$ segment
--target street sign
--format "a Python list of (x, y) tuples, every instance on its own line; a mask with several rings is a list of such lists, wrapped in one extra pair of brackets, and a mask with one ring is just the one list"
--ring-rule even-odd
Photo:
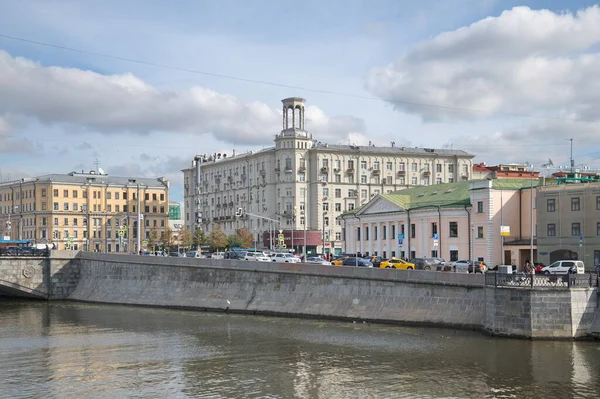
[(399, 240), (403, 239), (404, 238), (404, 234), (398, 234), (397, 237)]
[(125, 230), (118, 230), (118, 236), (120, 237), (124, 237), (125, 233)]
[(278, 234), (278, 240), (280, 241), (284, 241), (285, 239), (283, 234)]
[(580, 244), (583, 240), (583, 235), (581, 234), (580, 233), (579, 238)]
[(398, 239), (398, 244), (401, 245), (403, 244), (403, 239), (401, 238)]
[(439, 237), (437, 233), (435, 234), (433, 234), (433, 238), (436, 242), (439, 238)]
[(143, 246), (147, 246), (148, 245), (148, 241), (147, 240), (143, 240), (142, 243)]
[(510, 236), (510, 226), (500, 226), (500, 235), (503, 236)]

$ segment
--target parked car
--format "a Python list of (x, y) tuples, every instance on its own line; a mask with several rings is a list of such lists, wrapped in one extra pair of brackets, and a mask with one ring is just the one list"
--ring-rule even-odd
[[(184, 257), (186, 256), (185, 253), (174, 252), (170, 252), (169, 255), (171, 257)], [(149, 255), (150, 253), (148, 252), (147, 254)]]
[(534, 265), (535, 273), (538, 274), (542, 273), (542, 269), (546, 266), (543, 263), (539, 262), (534, 262)]
[(198, 251), (190, 251), (185, 253), (185, 256), (191, 258), (204, 258), (204, 256)]
[(335, 257), (334, 257), (332, 261), (331, 262), (332, 265), (337, 266), (342, 266), (343, 262), (344, 259), (350, 256), (346, 255), (339, 255)]
[(347, 257), (343, 259), (342, 264), (344, 266), (350, 266), (369, 267), (373, 267), (373, 265), (371, 261), (367, 259), (363, 258), (355, 257)]
[[(482, 261), (475, 261), (474, 264), (475, 273), (483, 273), (487, 272), (487, 265)], [(468, 273), (473, 273), (473, 266), (474, 265), (470, 264), (468, 266)]]
[(380, 263), (384, 261), (385, 259), (380, 256), (365, 256), (364, 259), (366, 259), (370, 260), (373, 265), (373, 267), (380, 267)]
[(252, 261), (269, 262), (272, 260), (267, 254), (261, 251), (247, 251), (244, 259)]
[(585, 267), (583, 261), (573, 260), (560, 260), (562, 261), (557, 261), (548, 266), (542, 268), (541, 272), (548, 275), (551, 274), (568, 274), (570, 268), (575, 266), (577, 274), (585, 274)]
[(332, 263), (323, 259), (320, 257), (309, 257), (306, 259), (306, 263), (316, 264), (325, 265), (331, 265)]
[(271, 258), (273, 262), (282, 263), (299, 263), (302, 261), (291, 253), (275, 253)]
[(246, 251), (229, 251), (224, 254), (224, 258), (226, 259), (235, 260), (245, 260), (246, 255)]
[[(382, 261), (379, 266), (381, 268), (391, 268), (409, 270), (415, 269), (415, 265), (413, 264), (398, 258), (390, 258), (392, 259)], [(374, 267), (378, 267), (376, 266), (374, 264)]]
[(452, 265), (451, 265), (456, 272), (468, 272), (468, 268), (471, 264), (471, 260), (460, 260), (453, 262)]
[(412, 260), (409, 262), (414, 264), (415, 271), (416, 270), (424, 270), (428, 271), (437, 269), (438, 263), (435, 258), (416, 258)]

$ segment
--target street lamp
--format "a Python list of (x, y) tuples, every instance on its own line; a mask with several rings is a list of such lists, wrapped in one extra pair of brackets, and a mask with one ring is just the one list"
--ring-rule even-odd
[(530, 187), (530, 240), (530, 267), (534, 268), (533, 267), (534, 257), (533, 259), (534, 253), (534, 247), (533, 238), (534, 234), (533, 217), (534, 208), (533, 193), (533, 179), (534, 173), (533, 166), (531, 163), (530, 168), (531, 172)]
[(328, 214), (327, 211), (323, 211), (322, 216), (322, 247), (323, 255), (325, 255), (325, 216)]
[(137, 232), (136, 249), (136, 253), (140, 254), (139, 253), (141, 250), (141, 213), (140, 209), (141, 205), (140, 192), (140, 183), (135, 180), (137, 179), (128, 179), (128, 182), (137, 184), (136, 185), (137, 189), (136, 197), (137, 195), (137, 206), (136, 204), (137, 210)]

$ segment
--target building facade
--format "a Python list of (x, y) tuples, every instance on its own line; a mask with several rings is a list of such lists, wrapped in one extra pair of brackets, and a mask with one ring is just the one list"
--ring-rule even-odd
[[(482, 260), (490, 265), (507, 264), (523, 265), (530, 257), (532, 216), (535, 227), (535, 214), (532, 210), (537, 182), (528, 182), (521, 179), (497, 179), (444, 184), (427, 187), (417, 187), (378, 196), (355, 212), (350, 212), (341, 216), (346, 252), (389, 257), (413, 258), (418, 257), (439, 257), (449, 261), (464, 259)], [(533, 241), (534, 261), (538, 252)], [(506, 236), (501, 235), (501, 226), (505, 226)]]
[[(182, 170), (184, 176), (185, 226), (192, 231), (200, 227), (208, 234), (217, 222), (227, 234), (233, 234), (237, 228), (247, 227), (261, 247), (270, 247), (273, 241), (269, 239), (283, 233), (286, 248), (294, 248), (296, 252), (303, 252), (305, 244), (307, 253), (339, 253), (343, 251), (342, 228), (337, 216), (364, 204), (377, 195), (415, 186), (423, 186), (467, 180), (471, 177), (473, 155), (457, 150), (398, 147), (393, 143), (390, 147), (335, 145), (319, 142), (305, 128), (305, 100), (301, 98), (288, 98), (283, 100), (282, 131), (275, 136), (274, 147), (238, 155), (217, 154), (195, 156), (190, 168)], [(234, 216), (240, 207), (243, 212), (242, 218)]]
[(501, 179), (506, 178), (511, 179), (520, 178), (524, 178), (528, 179), (533, 178), (539, 178), (539, 171), (534, 171), (529, 169), (529, 165), (525, 164), (502, 164), (491, 166), (483, 163), (474, 164), (473, 167), (472, 180), (491, 179)]
[[(26, 239), (36, 244), (55, 244), (58, 249), (68, 249), (113, 252), (138, 252), (151, 236), (152, 231), (160, 236), (168, 225), (169, 183), (164, 179), (115, 177), (94, 172), (86, 173), (73, 172), (68, 174), (54, 174), (8, 182), (0, 183), (0, 227), (2, 235), (14, 239)], [(137, 247), (138, 217), (141, 222), (140, 248)]]
[(539, 227), (538, 242), (541, 261), (548, 265), (556, 260), (573, 259), (583, 260), (587, 271), (592, 270), (600, 264), (600, 182), (578, 183), (567, 183), (563, 184), (548, 185), (540, 188), (538, 213)]

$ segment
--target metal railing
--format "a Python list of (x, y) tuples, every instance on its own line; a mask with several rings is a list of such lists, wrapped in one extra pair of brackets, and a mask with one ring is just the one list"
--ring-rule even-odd
[(33, 247), (7, 247), (5, 248), (0, 248), (0, 256), (5, 257), (48, 257), (50, 254), (50, 249), (40, 249)]
[(497, 287), (534, 288), (562, 288), (566, 289), (573, 288), (593, 288), (599, 286), (599, 273), (571, 274), (558, 274), (554, 275), (514, 273), (510, 274), (500, 273), (490, 273), (485, 274), (485, 285)]

